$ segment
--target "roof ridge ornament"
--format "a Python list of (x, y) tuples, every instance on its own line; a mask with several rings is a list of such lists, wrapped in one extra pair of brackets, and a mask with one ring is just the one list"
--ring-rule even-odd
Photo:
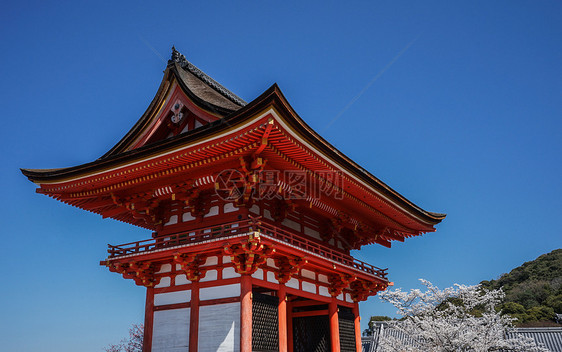
[(169, 63), (175, 62), (179, 65), (184, 69), (190, 72), (207, 84), (222, 95), (236, 104), (240, 106), (244, 106), (248, 103), (223, 86), (212, 78), (206, 74), (197, 67), (187, 60), (185, 56), (178, 51), (173, 45), (172, 47), (172, 54)]
[(185, 56), (178, 51), (177, 50), (174, 45), (173, 47), (172, 45), (172, 51), (171, 58), (169, 61), (175, 62), (179, 64), (183, 67), (184, 65), (188, 63), (188, 62)]

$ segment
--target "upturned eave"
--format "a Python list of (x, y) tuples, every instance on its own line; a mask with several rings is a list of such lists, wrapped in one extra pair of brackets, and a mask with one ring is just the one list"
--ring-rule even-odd
[(84, 177), (94, 172), (101, 172), (161, 155), (181, 147), (186, 147), (201, 140), (210, 139), (225, 133), (249, 121), (268, 109), (273, 109), (285, 125), (300, 139), (314, 148), (325, 159), (370, 188), (371, 191), (381, 196), (396, 207), (411, 214), (422, 222), (432, 226), (437, 224), (445, 218), (445, 214), (430, 212), (424, 210), (407, 199), (353, 161), (330, 144), (304, 122), (292, 108), (276, 84), (275, 84), (253, 101), (240, 109), (221, 119), (180, 135), (135, 149), (101, 158), (92, 162), (68, 168), (38, 170), (22, 169), (22, 173), (35, 183), (39, 185), (54, 184)]

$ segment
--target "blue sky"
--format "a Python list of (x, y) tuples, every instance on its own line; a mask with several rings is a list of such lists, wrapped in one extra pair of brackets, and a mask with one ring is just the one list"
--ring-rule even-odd
[[(497, 276), (539, 255), (561, 247), (562, 104), (562, 3), (554, 1), (392, 2), (293, 2), (247, 1), (193, 3), (132, 1), (106, 2), (3, 2), (0, 6), (0, 115), (3, 125), (0, 131), (3, 228), (0, 255), (1, 290), (0, 343), (4, 351), (97, 351), (127, 335), (129, 324), (143, 321), (144, 289), (97, 265), (105, 256), (106, 243), (121, 243), (150, 237), (150, 233), (66, 206), (34, 192), (34, 186), (19, 173), (19, 168), (48, 168), (70, 166), (94, 160), (116, 143), (143, 113), (156, 92), (173, 44), (201, 69), (249, 102), (276, 81), (299, 115), (330, 142), (403, 195), (425, 209), (449, 214), (436, 232), (393, 245), (392, 249), (372, 245), (355, 254), (359, 259), (387, 268), (397, 287), (416, 288), (418, 278), (425, 278), (442, 287), (457, 283), (474, 284)], [(372, 314), (392, 314), (394, 309), (371, 298), (361, 306), (364, 323)]]

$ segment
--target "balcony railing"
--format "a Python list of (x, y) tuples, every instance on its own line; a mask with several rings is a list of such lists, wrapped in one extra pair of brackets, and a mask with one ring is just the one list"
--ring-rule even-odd
[(252, 232), (258, 232), (262, 235), (272, 239), (292, 246), (356, 269), (379, 277), (386, 280), (387, 276), (387, 269), (382, 269), (354, 258), (339, 251), (307, 239), (256, 218), (249, 219), (208, 227), (197, 229), (152, 239), (137, 241), (119, 245), (108, 245), (108, 250), (109, 258), (114, 258), (126, 255), (145, 253), (157, 250), (161, 250), (177, 246), (202, 243), (202, 242), (246, 234)]

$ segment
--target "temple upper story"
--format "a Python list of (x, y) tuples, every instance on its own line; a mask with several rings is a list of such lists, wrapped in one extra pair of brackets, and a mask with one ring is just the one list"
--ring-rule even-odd
[[(390, 247), (391, 242), (433, 231), (445, 215), (424, 210), (388, 186), (327, 142), (300, 118), (275, 84), (258, 97), (247, 103), (196, 67), (174, 48), (158, 91), (146, 111), (123, 138), (99, 159), (85, 164), (59, 169), (21, 169), (25, 176), (38, 185), (38, 192), (79, 208), (155, 231), (154, 237), (180, 231), (198, 228), (220, 208), (223, 221), (237, 220), (240, 214), (259, 216), (276, 226), (299, 233), (306, 238), (344, 251), (375, 243)], [(235, 213), (223, 213), (226, 206), (242, 210)]]

